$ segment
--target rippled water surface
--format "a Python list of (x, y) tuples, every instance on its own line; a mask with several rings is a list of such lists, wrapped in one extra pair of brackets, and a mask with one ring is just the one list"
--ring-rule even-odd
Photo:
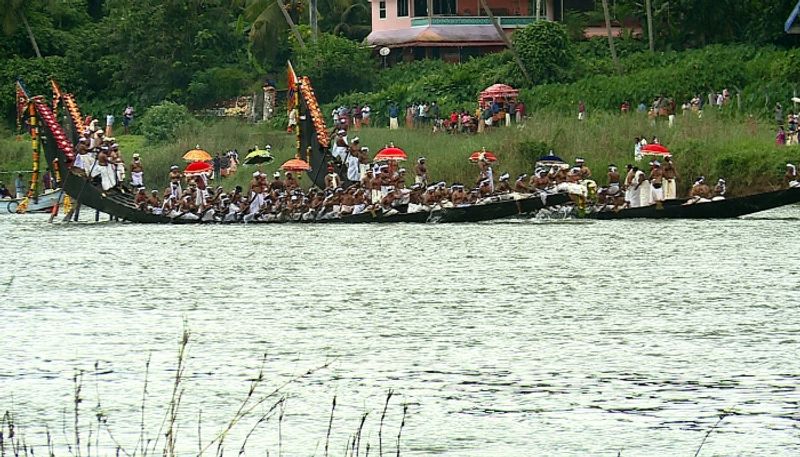
[[(731, 221), (500, 223), (469, 225), (321, 226), (150, 226), (114, 223), (49, 225), (46, 216), (0, 216), (0, 298), (0, 409), (14, 409), (29, 442), (44, 443), (39, 437), (46, 423), (61, 444), (72, 438), (73, 373), (84, 369), (80, 423), (85, 433), (95, 427), (94, 410), (99, 399), (115, 438), (131, 451), (139, 438), (145, 363), (152, 356), (144, 424), (154, 439), (170, 397), (179, 337), (184, 319), (191, 331), (177, 446), (184, 456), (197, 452), (199, 411), (205, 443), (224, 428), (241, 403), (266, 353), (264, 393), (307, 370), (333, 360), (331, 365), (285, 386), (287, 400), (279, 438), (277, 416), (260, 425), (248, 440), (245, 455), (278, 455), (279, 440), (283, 456), (322, 455), (333, 396), (338, 397), (330, 441), (330, 455), (341, 455), (366, 411), (360, 454), (377, 455), (379, 421), (388, 389), (394, 389), (382, 430), (384, 454), (394, 453), (404, 402), (408, 411), (401, 441), (402, 455), (601, 456), (691, 456), (723, 410), (734, 410), (708, 438), (701, 456), (800, 456), (800, 242), (800, 206)], [(238, 454), (245, 435), (272, 403), (267, 401), (233, 429), (225, 444), (227, 454)], [(113, 455), (113, 443), (104, 430), (99, 445)]]

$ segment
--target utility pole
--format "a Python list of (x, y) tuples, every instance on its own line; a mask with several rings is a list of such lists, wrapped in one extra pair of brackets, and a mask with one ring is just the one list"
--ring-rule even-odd
[(309, 0), (309, 23), (311, 28), (312, 34), (312, 42), (316, 44), (318, 37), (318, 13), (317, 6), (318, 0)]

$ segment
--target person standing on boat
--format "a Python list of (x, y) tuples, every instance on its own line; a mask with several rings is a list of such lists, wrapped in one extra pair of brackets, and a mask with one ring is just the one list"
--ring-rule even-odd
[(713, 196), (712, 200), (714, 201), (725, 200), (725, 195), (727, 191), (726, 182), (723, 178), (719, 178), (717, 183), (713, 191)]
[(677, 199), (676, 188), (676, 181), (678, 174), (670, 155), (668, 155), (664, 158), (665, 162), (662, 168), (663, 177), (664, 199), (665, 200)]
[(633, 188), (634, 184), (635, 171), (633, 165), (627, 163), (626, 168), (626, 177), (624, 183), (625, 196), (625, 200), (628, 205), (632, 207), (633, 195), (635, 193)]
[[(643, 170), (641, 170), (637, 167), (633, 168), (635, 174), (632, 183), (633, 192), (632, 193), (631, 206), (634, 207), (646, 206), (642, 200), (643, 195), (644, 193), (642, 189), (643, 184), (646, 180), (646, 176)], [(648, 193), (649, 191), (649, 182), (648, 184)]]
[(20, 173), (16, 176), (15, 182), (15, 186), (16, 198), (20, 199), (25, 197), (25, 184), (23, 179), (23, 175)]
[(417, 159), (417, 164), (415, 167), (415, 184), (420, 184), (424, 187), (427, 187), (428, 179), (426, 161), (426, 157), (421, 157)]
[(798, 176), (797, 169), (795, 165), (788, 162), (786, 166), (787, 170), (785, 174), (785, 179), (787, 183), (790, 188), (800, 187), (800, 181), (798, 180)]
[(615, 198), (621, 193), (620, 180), (620, 174), (616, 165), (610, 164), (608, 168), (607, 178), (608, 180), (607, 196)]
[(651, 202), (659, 205), (664, 201), (663, 190), (663, 172), (661, 169), (660, 163), (656, 159), (656, 161), (651, 162), (651, 170), (649, 178), (651, 186)]
[(143, 186), (143, 167), (142, 162), (138, 153), (134, 153), (132, 157), (131, 170), (131, 177), (133, 187)]
[[(646, 173), (642, 170), (639, 170), (640, 175), (637, 181), (639, 190), (639, 202), (640, 206), (649, 206), (652, 202), (652, 194), (651, 185)], [(651, 168), (654, 162), (650, 162)]]
[(48, 168), (43, 175), (43, 189), (45, 190), (49, 190), (53, 189), (53, 185), (52, 176), (50, 172), (50, 169)]
[(182, 191), (181, 181), (183, 177), (183, 173), (181, 173), (177, 165), (170, 166), (170, 172), (168, 177), (170, 182), (170, 186), (171, 194), (176, 200), (180, 198)]
[(345, 129), (340, 129), (337, 131), (337, 135), (333, 149), (332, 154), (336, 159), (344, 160), (348, 150), (349, 146), (347, 139), (347, 133)]

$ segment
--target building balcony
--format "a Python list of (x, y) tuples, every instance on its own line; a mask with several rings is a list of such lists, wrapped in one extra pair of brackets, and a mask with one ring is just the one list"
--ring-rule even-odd
[[(492, 26), (491, 19), (487, 16), (434, 16), (430, 17), (416, 17), (411, 19), (411, 27), (448, 26)], [(512, 29), (525, 27), (538, 19), (533, 16), (495, 16), (503, 29)], [(547, 20), (543, 16), (537, 20)]]

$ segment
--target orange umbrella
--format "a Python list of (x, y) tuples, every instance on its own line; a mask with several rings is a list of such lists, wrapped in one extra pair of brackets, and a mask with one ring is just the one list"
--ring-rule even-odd
[(189, 162), (201, 162), (213, 160), (211, 156), (207, 151), (200, 149), (199, 144), (195, 148), (188, 151), (183, 155), (183, 159)]
[(280, 168), (285, 171), (302, 172), (310, 170), (311, 166), (305, 161), (296, 157), (287, 161), (283, 164), (282, 164)]

